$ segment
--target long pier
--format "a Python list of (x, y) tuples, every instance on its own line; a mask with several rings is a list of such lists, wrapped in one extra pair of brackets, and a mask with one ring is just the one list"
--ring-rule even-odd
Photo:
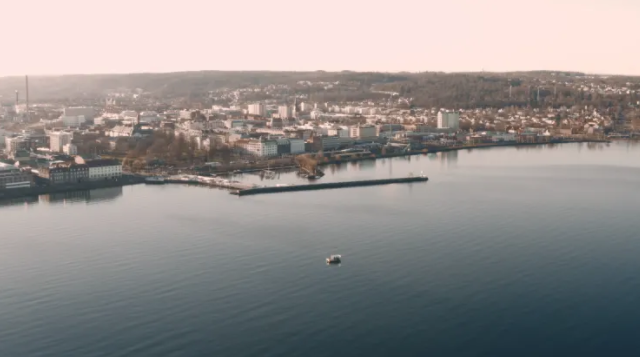
[(304, 191), (328, 189), (347, 188), (351, 187), (370, 186), (404, 183), (423, 182), (429, 181), (427, 176), (416, 176), (414, 177), (397, 178), (387, 179), (354, 181), (313, 184), (301, 185), (283, 185), (268, 187), (260, 187), (237, 190), (230, 192), (233, 194), (240, 196), (252, 195), (269, 193), (288, 192)]

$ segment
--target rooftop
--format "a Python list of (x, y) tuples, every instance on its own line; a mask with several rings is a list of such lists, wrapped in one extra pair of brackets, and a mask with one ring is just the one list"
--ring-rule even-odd
[(100, 159), (96, 160), (86, 161), (86, 165), (90, 167), (114, 166), (119, 166), (120, 164), (121, 163), (117, 160), (111, 159)]
[(15, 166), (8, 164), (0, 162), (0, 171), (10, 171), (19, 170)]

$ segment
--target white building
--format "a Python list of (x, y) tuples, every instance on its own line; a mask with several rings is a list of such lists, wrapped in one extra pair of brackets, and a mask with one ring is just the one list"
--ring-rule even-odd
[(290, 138), (289, 140), (290, 144), (290, 153), (293, 154), (297, 154), (304, 153), (305, 151), (305, 141), (301, 139), (294, 138)]
[(76, 156), (75, 160), (76, 164), (86, 164), (89, 168), (89, 180), (97, 181), (98, 180), (113, 180), (117, 179), (122, 176), (122, 164), (118, 160), (106, 159), (93, 160), (89, 161), (85, 161), (82, 157)]
[(274, 156), (278, 155), (277, 146), (277, 142), (272, 140), (239, 140), (236, 142), (236, 146), (241, 148), (245, 152), (249, 154), (263, 157)]
[(71, 127), (78, 127), (85, 123), (86, 121), (85, 116), (81, 115), (79, 116), (65, 116), (61, 117), (64, 126)]
[(264, 104), (260, 103), (255, 103), (253, 104), (249, 104), (248, 107), (248, 114), (252, 115), (256, 115), (264, 117), (266, 112), (266, 109)]
[(355, 126), (350, 127), (350, 137), (355, 138), (366, 138), (375, 137), (379, 134), (377, 134), (377, 129), (375, 126), (371, 125), (359, 125)]
[(458, 112), (450, 111), (439, 111), (437, 117), (437, 129), (450, 129), (459, 130), (459, 121), (460, 115)]
[(314, 105), (308, 102), (302, 102), (300, 106), (301, 111), (305, 112), (309, 112), (314, 109)]
[(65, 145), (64, 145), (62, 150), (65, 154), (70, 155), (76, 155), (78, 154), (78, 150), (76, 145), (70, 143)]
[(355, 114), (357, 109), (351, 106), (347, 106), (341, 111), (344, 113), (351, 114)]
[(67, 132), (53, 132), (49, 134), (50, 144), (50, 151), (58, 153), (63, 152), (64, 146), (71, 143), (72, 138), (72, 134)]
[(280, 118), (284, 119), (289, 118), (293, 116), (292, 109), (290, 106), (284, 105), (278, 107), (278, 113), (280, 117)]

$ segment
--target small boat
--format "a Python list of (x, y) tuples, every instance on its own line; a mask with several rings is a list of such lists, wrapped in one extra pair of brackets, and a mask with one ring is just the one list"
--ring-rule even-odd
[(261, 177), (263, 177), (268, 179), (272, 179), (276, 177), (276, 173), (275, 172), (268, 169), (266, 170), (265, 170), (260, 173)]
[(156, 176), (154, 177), (149, 177), (145, 178), (145, 183), (152, 184), (163, 184), (165, 183), (165, 179), (164, 177)]
[(330, 257), (326, 258), (326, 263), (329, 264), (340, 264), (341, 262), (341, 255), (331, 255)]

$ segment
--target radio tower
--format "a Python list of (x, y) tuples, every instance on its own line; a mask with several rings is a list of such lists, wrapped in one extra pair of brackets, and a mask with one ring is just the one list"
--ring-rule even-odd
[(28, 122), (30, 120), (29, 103), (29, 84), (28, 77), (29, 76), (25, 75), (26, 94), (26, 118)]

